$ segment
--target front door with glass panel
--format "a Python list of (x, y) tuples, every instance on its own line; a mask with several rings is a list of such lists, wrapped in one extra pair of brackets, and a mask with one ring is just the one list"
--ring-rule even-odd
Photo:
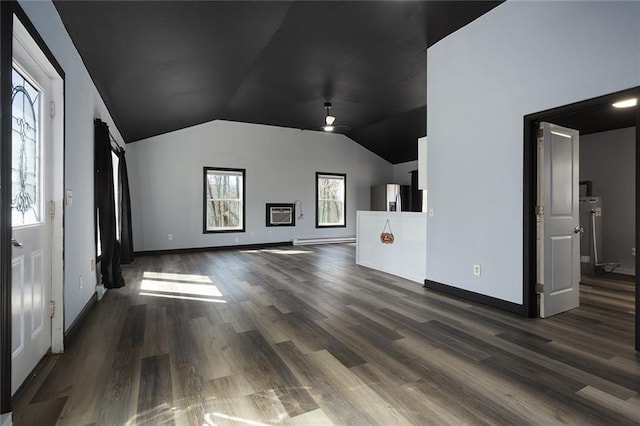
[(45, 112), (48, 101), (48, 80), (36, 66), (14, 63), (12, 79), (12, 278), (12, 395), (51, 346), (51, 321), (49, 312), (51, 296), (51, 217), (48, 210), (48, 195), (47, 140), (49, 132), (50, 118)]

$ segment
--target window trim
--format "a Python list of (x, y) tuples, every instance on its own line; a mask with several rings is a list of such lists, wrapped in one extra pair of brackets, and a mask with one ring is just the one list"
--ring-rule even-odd
[[(347, 228), (347, 177), (346, 173), (338, 173), (320, 172), (316, 172), (315, 185), (315, 202), (316, 206), (315, 211), (315, 222), (316, 228)], [(318, 184), (319, 178), (325, 176), (342, 178), (344, 187), (343, 190), (343, 224), (333, 225), (324, 225), (319, 223), (319, 195)]]
[[(203, 171), (203, 234), (235, 233), (246, 232), (246, 169), (218, 167), (210, 167), (204, 166)], [(212, 170), (223, 172), (232, 172), (241, 173), (242, 177), (242, 204), (241, 208), (242, 212), (242, 224), (241, 228), (235, 229), (209, 230), (207, 228), (207, 187), (208, 183), (207, 180), (208, 172)]]

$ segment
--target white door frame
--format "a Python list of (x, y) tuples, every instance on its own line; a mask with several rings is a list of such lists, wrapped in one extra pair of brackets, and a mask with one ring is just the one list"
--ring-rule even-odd
[(18, 16), (14, 14), (13, 19), (13, 32), (14, 38), (13, 55), (14, 59), (18, 51), (22, 54), (28, 54), (42, 69), (51, 81), (51, 98), (53, 102), (53, 109), (49, 110), (50, 106), (45, 105), (46, 113), (53, 115), (51, 133), (49, 143), (51, 148), (48, 167), (52, 168), (52, 178), (50, 194), (50, 200), (44, 200), (54, 202), (55, 213), (52, 221), (51, 256), (51, 295), (55, 308), (55, 312), (52, 320), (51, 349), (52, 353), (61, 353), (64, 349), (64, 293), (63, 289), (64, 277), (64, 259), (63, 255), (64, 241), (63, 222), (64, 202), (64, 79), (56, 69), (35, 39), (30, 33)]

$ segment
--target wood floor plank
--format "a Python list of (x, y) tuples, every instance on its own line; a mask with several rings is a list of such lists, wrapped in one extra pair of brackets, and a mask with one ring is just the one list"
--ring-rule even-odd
[(636, 392), (613, 382), (604, 379), (584, 370), (568, 365), (560, 360), (554, 359), (545, 355), (530, 351), (518, 345), (505, 340), (497, 336), (492, 336), (487, 338), (487, 342), (495, 347), (495, 351), (499, 354), (503, 354), (513, 360), (522, 359), (533, 366), (552, 371), (553, 374), (570, 382), (581, 383), (595, 387), (624, 399), (628, 398), (636, 394)]
[(456, 416), (449, 408), (445, 408), (429, 398), (425, 398), (423, 394), (412, 387), (412, 381), (399, 380), (393, 376), (393, 372), (386, 371), (375, 365), (369, 363), (351, 368), (350, 371), (365, 383), (389, 404), (393, 406), (398, 412), (412, 424), (417, 425), (461, 425), (468, 424), (461, 418)]
[(13, 408), (21, 408), (26, 406), (27, 404), (49, 399), (52, 399), (37, 394), (43, 387), (44, 382), (48, 380), (53, 370), (57, 363), (61, 358), (61, 354), (56, 354), (44, 358), (32, 376), (30, 377), (28, 386), (23, 386), (13, 398)]
[(640, 383), (634, 375), (629, 376), (619, 369), (614, 369), (610, 366), (606, 365), (606, 361), (585, 352), (576, 350), (560, 342), (556, 342), (542, 343), (538, 341), (524, 340), (513, 335), (504, 333), (500, 337), (542, 354), (551, 358), (560, 360), (564, 363), (580, 369), (586, 369), (595, 375), (611, 382), (619, 384), (631, 390), (636, 392), (640, 391)]
[(306, 386), (309, 392), (314, 398), (316, 402), (333, 422), (339, 424), (350, 424), (363, 425), (372, 424), (372, 419), (366, 417), (366, 413), (361, 412), (344, 394), (349, 389), (344, 389), (331, 381), (325, 379), (321, 370), (304, 354), (298, 350), (292, 342), (284, 342), (276, 345), (277, 351), (292, 371), (301, 378), (302, 383)]
[(145, 324), (145, 336), (142, 355), (144, 357), (169, 353), (169, 338), (166, 317), (166, 308), (163, 306), (148, 306)]
[(56, 425), (61, 414), (63, 408), (66, 403), (67, 397), (61, 397), (59, 398), (46, 400), (41, 402), (36, 402), (31, 404), (28, 410), (22, 409), (15, 410), (12, 421), (14, 425), (27, 425), (50, 426)]
[(97, 422), (99, 424), (125, 424), (135, 417), (135, 408), (137, 404), (137, 398), (138, 380), (140, 373), (140, 360), (141, 346), (116, 351), (114, 360), (107, 383), (106, 384)]
[(272, 344), (288, 341), (291, 337), (287, 334), (286, 327), (282, 325), (285, 320), (282, 314), (273, 306), (257, 306), (251, 301), (246, 301), (241, 304), (245, 313), (256, 326), (257, 330)]
[[(297, 247), (289, 246), (250, 250), (222, 250), (137, 257), (133, 265), (123, 267), (127, 287), (108, 291), (90, 313), (63, 355), (51, 356), (14, 401), (14, 425), (44, 424), (70, 425), (173, 424), (180, 426), (224, 424), (343, 425), (407, 424), (418, 425), (574, 424), (579, 425), (640, 424), (640, 359), (634, 349), (634, 284), (619, 277), (584, 277), (580, 290), (583, 297), (581, 307), (548, 319), (524, 319), (513, 314), (427, 290), (413, 282), (355, 265), (355, 245), (342, 244)], [(168, 284), (159, 292), (149, 291), (149, 280)]]
[[(421, 360), (426, 369), (438, 371), (439, 381), (444, 385), (440, 392), (448, 395), (452, 398), (459, 394), (466, 409), (470, 411), (474, 417), (484, 419), (491, 424), (552, 424), (561, 419), (559, 408), (548, 404), (533, 406), (528, 403), (532, 396), (531, 390), (513, 381), (496, 380), (490, 369), (486, 368), (482, 363), (467, 362), (464, 357), (454, 353), (443, 351)], [(493, 401), (502, 401), (498, 410)], [(424, 379), (421, 379), (421, 389), (425, 390)]]
[(335, 425), (320, 408), (300, 415), (290, 419), (286, 419), (281, 423), (288, 426), (330, 426)]
[(174, 401), (171, 381), (170, 358), (168, 354), (164, 354), (143, 358), (141, 361), (139, 392), (137, 403), (137, 410), (136, 423), (162, 424), (167, 425), (174, 424), (172, 405)]
[(402, 351), (398, 351), (396, 345), (388, 345), (381, 347), (374, 337), (365, 333), (361, 333), (361, 329), (357, 327), (343, 328), (338, 321), (326, 319), (322, 321), (323, 327), (337, 338), (343, 341), (348, 341), (351, 347), (355, 349), (358, 353), (366, 354), (368, 363), (351, 367), (351, 370), (363, 366), (370, 366), (373, 364), (378, 372), (389, 372), (388, 376), (391, 383), (396, 382), (397, 386), (419, 379), (420, 375), (416, 373), (411, 364), (413, 360)]
[(405, 425), (410, 423), (402, 414), (382, 398), (348, 369), (331, 354), (327, 351), (323, 351), (315, 352), (306, 356), (311, 364), (316, 368), (323, 380), (332, 382), (336, 388), (340, 390), (342, 397), (346, 399), (368, 418), (369, 424), (388, 425)]
[(202, 424), (206, 414), (213, 409), (211, 402), (212, 394), (207, 385), (207, 381), (200, 375), (198, 369), (194, 366), (189, 365), (180, 367), (172, 360), (171, 367), (171, 380), (173, 389), (174, 401), (174, 420), (176, 425), (197, 425)]
[(341, 341), (330, 334), (315, 322), (295, 312), (285, 315), (285, 316), (290, 325), (298, 328), (298, 336), (307, 342), (314, 352), (324, 349), (328, 351), (347, 367), (363, 364), (367, 361)]
[[(640, 405), (632, 401), (627, 401), (619, 399), (611, 395), (592, 387), (588, 386), (577, 392), (578, 396), (583, 398), (590, 403), (595, 403), (607, 407), (611, 412), (620, 414), (628, 419), (630, 424), (633, 422), (640, 423)], [(619, 424), (625, 423), (621, 421)]]
[(276, 395), (280, 402), (285, 408), (289, 416), (293, 417), (306, 412), (317, 409), (317, 405), (300, 382), (274, 350), (258, 332), (250, 331), (239, 335), (240, 344), (237, 356), (242, 359), (245, 364), (245, 375), (254, 388), (264, 392), (271, 391)]

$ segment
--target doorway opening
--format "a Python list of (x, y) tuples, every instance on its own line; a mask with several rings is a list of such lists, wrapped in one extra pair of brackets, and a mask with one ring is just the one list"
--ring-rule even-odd
[[(581, 136), (612, 131), (618, 129), (635, 127), (635, 146), (633, 178), (635, 185), (635, 201), (631, 203), (633, 210), (633, 222), (635, 226), (632, 239), (634, 249), (640, 242), (640, 187), (638, 183), (640, 176), (640, 134), (637, 130), (640, 122), (640, 107), (615, 109), (612, 104), (623, 99), (636, 98), (640, 100), (640, 86), (622, 91), (524, 116), (524, 181), (523, 254), (524, 291), (523, 298), (525, 311), (528, 317), (538, 317), (537, 270), (538, 251), (537, 234), (537, 200), (539, 160), (538, 155), (538, 130), (542, 121), (577, 130)], [(633, 279), (635, 283), (635, 348), (640, 351), (640, 328), (638, 317), (640, 310), (640, 290), (638, 270), (638, 260), (637, 255), (631, 262), (635, 275)], [(629, 247), (629, 254), (633, 247)], [(583, 263), (588, 260), (583, 258)]]

